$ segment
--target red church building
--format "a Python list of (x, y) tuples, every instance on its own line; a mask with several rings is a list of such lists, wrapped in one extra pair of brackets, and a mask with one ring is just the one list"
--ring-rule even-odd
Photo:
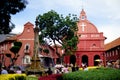
[[(104, 60), (104, 54), (105, 50), (104, 47), (104, 43), (105, 37), (103, 36), (103, 32), (98, 32), (97, 27), (93, 24), (87, 19), (87, 16), (84, 10), (82, 9), (81, 13), (80, 14), (79, 21), (77, 22), (78, 30), (77, 34), (79, 39), (79, 42), (77, 46), (78, 48), (75, 54), (75, 55), (70, 56), (66, 56), (65, 59), (65, 63), (70, 64), (70, 63), (74, 63), (78, 66), (80, 67), (82, 63), (84, 63), (88, 65), (89, 66), (94, 66), (99, 65), (97, 64), (99, 63), (94, 60), (99, 59)], [(73, 62), (74, 61), (76, 62)]]
[[(82, 63), (86, 63), (89, 66), (95, 66), (99, 64), (94, 60), (99, 59), (100, 59), (104, 61), (104, 54), (105, 50), (104, 47), (104, 43), (105, 37), (103, 36), (103, 32), (100, 32), (98, 31), (96, 26), (90, 22), (87, 18), (87, 16), (83, 8), (80, 14), (79, 21), (77, 22), (78, 30), (77, 34), (79, 39), (79, 42), (77, 46), (78, 48), (75, 52), (75, 54), (70, 56), (65, 56), (64, 59), (64, 63), (69, 64), (73, 63), (79, 66), (80, 67)], [(24, 29), (22, 33), (17, 35), (13, 37), (7, 38), (3, 41), (0, 42), (0, 62), (4, 61), (4, 63), (3, 64), (7, 66), (10, 64), (10, 59), (5, 56), (6, 53), (11, 53), (9, 49), (13, 44), (14, 41), (18, 41), (22, 42), (22, 46), (19, 52), (20, 55), (16, 63), (18, 65), (23, 65), (23, 66), (31, 63), (31, 57), (33, 56), (33, 52), (34, 48), (33, 49), (34, 43), (34, 25), (29, 22), (24, 25)], [(43, 51), (44, 54), (41, 54), (45, 57), (48, 57), (44, 60), (46, 60), (46, 66), (48, 61), (56, 61), (58, 57), (55, 54), (55, 50), (51, 48), (53, 47), (48, 46), (46, 47), (41, 47), (45, 49), (47, 49), (46, 48), (50, 50), (50, 52), (49, 54), (45, 54)], [(58, 50), (60, 51), (61, 54), (62, 52), (62, 50)], [(51, 57), (52, 60), (50, 60)], [(48, 58), (49, 56), (50, 58)]]

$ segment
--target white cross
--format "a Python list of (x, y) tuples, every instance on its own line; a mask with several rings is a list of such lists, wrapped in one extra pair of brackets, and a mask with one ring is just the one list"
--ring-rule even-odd
[(82, 31), (84, 31), (86, 25), (83, 23), (82, 23), (81, 27), (82, 25)]

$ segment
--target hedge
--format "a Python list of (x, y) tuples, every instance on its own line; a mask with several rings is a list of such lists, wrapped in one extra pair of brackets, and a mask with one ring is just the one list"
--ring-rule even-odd
[(72, 72), (67, 74), (63, 74), (62, 78), (63, 76), (63, 80), (120, 80), (120, 70), (111, 68), (98, 68), (100, 69), (95, 69), (87, 71), (79, 70), (81, 71)]
[(0, 80), (26, 80), (26, 74), (1, 74), (0, 76)]

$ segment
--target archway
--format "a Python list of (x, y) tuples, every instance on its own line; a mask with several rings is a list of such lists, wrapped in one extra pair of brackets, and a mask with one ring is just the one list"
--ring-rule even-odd
[(82, 58), (82, 63), (88, 65), (86, 66), (90, 65), (88, 63), (88, 56), (87, 55), (83, 55)]
[(95, 60), (100, 59), (100, 56), (98, 55), (96, 55), (94, 56), (94, 66), (96, 66), (100, 63), (97, 61), (95, 61)]
[(70, 64), (71, 64), (75, 65), (76, 61), (76, 56), (75, 55), (71, 55), (70, 58)]

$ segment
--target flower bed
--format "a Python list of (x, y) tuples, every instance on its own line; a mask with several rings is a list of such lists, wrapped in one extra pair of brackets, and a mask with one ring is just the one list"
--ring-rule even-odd
[(26, 74), (1, 74), (0, 76), (0, 80), (26, 80)]
[(62, 79), (62, 74), (51, 74), (53, 75), (43, 76), (39, 77), (39, 79), (37, 80), (62, 80), (61, 77)]

